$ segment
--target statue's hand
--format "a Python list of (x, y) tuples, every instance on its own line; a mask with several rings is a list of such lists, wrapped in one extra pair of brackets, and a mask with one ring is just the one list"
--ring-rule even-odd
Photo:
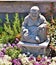
[(28, 29), (25, 29), (23, 30), (24, 36), (28, 36)]
[(41, 29), (46, 28), (47, 25), (46, 24), (42, 24), (37, 28)]
[(36, 40), (39, 44), (40, 42), (40, 40), (38, 36), (36, 36)]
[(40, 29), (41, 29), (45, 28), (42, 26), (37, 27)]

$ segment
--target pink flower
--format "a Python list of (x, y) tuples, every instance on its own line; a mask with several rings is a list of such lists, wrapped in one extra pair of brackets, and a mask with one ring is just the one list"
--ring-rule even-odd
[(40, 65), (39, 62), (34, 62), (33, 65)]

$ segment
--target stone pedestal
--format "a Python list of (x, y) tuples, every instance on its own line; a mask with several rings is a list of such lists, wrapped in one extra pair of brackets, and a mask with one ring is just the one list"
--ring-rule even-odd
[(32, 54), (36, 56), (37, 55), (42, 54), (40, 55), (45, 55), (46, 51), (46, 49), (50, 41), (50, 39), (48, 39), (44, 42), (39, 44), (30, 43), (24, 42), (19, 41), (21, 42), (17, 43), (22, 45), (22, 49), (24, 53), (30, 52)]

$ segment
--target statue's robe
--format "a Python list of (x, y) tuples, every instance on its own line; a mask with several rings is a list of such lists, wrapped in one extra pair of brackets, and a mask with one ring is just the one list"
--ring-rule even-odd
[[(44, 16), (40, 14), (38, 18), (36, 19), (38, 20), (33, 21), (30, 16), (31, 15), (26, 16), (23, 23), (22, 24), (22, 30), (21, 32), (22, 36), (21, 41), (26, 42), (34, 43), (38, 43), (36, 40), (36, 36), (39, 38), (40, 42), (40, 43), (45, 41), (46, 40), (47, 40), (46, 28), (45, 25), (47, 25), (46, 20)], [(23, 31), (24, 29), (28, 29), (28, 35), (27, 36), (23, 35), (25, 34)], [(44, 26), (40, 29), (39, 26), (42, 25)]]

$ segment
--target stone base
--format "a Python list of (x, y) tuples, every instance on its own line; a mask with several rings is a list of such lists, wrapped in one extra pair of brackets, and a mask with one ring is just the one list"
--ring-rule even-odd
[(28, 43), (19, 41), (21, 42), (18, 43), (22, 45), (22, 49), (24, 53), (30, 52), (32, 54), (36, 56), (37, 55), (42, 54), (40, 55), (45, 55), (46, 49), (50, 41), (49, 39), (44, 42), (40, 44)]

